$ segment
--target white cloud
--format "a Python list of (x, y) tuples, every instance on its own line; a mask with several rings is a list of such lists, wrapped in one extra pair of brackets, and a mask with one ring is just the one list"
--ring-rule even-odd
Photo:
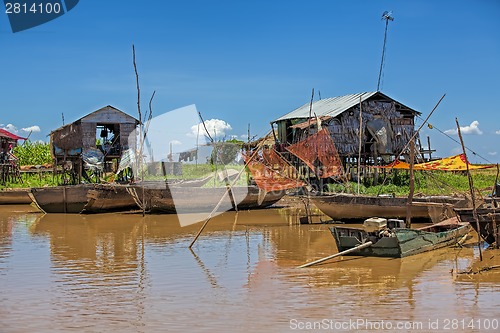
[[(476, 120), (469, 125), (467, 126), (460, 127), (461, 133), (465, 135), (467, 134), (476, 135), (482, 135), (483, 133), (479, 128), (479, 122)], [(456, 129), (450, 129), (445, 131), (446, 134), (451, 134), (449, 135), (458, 134), (458, 130)]]
[(495, 131), (495, 134), (500, 135), (500, 130), (496, 130), (498, 131)]
[[(209, 133), (212, 138), (220, 138), (224, 137), (227, 133), (232, 130), (231, 125), (223, 120), (217, 119), (210, 119), (205, 121), (205, 125)], [(200, 133), (200, 136), (206, 135), (205, 127), (201, 123), (191, 127), (191, 135), (196, 136)]]
[(181, 144), (183, 143), (178, 140), (174, 140), (170, 141), (170, 144), (175, 145), (183, 145)]
[(497, 154), (497, 152), (488, 152), (488, 155), (492, 156), (496, 156)]
[(41, 130), (39, 126), (35, 125), (25, 128), (23, 128), (20, 130), (28, 133), (31, 132), (41, 132)]
[(18, 132), (18, 131), (17, 127), (12, 124), (7, 124), (7, 125), (3, 127), (3, 129), (15, 134), (19, 133)]

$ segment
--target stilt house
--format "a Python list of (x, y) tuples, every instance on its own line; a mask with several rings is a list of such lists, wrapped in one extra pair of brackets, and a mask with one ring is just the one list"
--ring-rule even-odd
[(123, 151), (129, 148), (136, 148), (136, 139), (135, 135), (131, 135), (140, 121), (112, 106), (108, 105), (85, 116), (70, 124), (65, 125), (51, 132), (50, 137), (51, 151), (56, 165), (69, 165), (73, 174), (80, 179), (82, 175), (85, 177), (85, 166), (84, 159), (92, 160), (92, 158), (99, 160), (105, 168), (110, 169), (110, 165), (117, 165), (113, 162), (119, 159)]
[[(271, 122), (276, 132), (276, 140), (280, 151), (285, 152), (285, 147), (300, 141), (317, 131), (318, 124), (329, 131), (343, 164), (356, 163), (360, 152), (360, 136), (361, 138), (361, 165), (375, 165), (390, 161), (392, 157), (399, 154), (408, 143), (414, 132), (415, 117), (421, 113), (395, 100), (380, 92), (366, 92), (331, 98), (322, 99), (311, 103), (307, 103)], [(360, 133), (360, 121), (361, 123), (361, 136)]]

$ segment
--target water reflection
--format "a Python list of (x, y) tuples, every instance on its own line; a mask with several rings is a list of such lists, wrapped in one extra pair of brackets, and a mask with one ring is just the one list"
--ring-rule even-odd
[[(345, 257), (306, 269), (296, 269), (298, 265), (337, 252), (327, 225), (300, 225), (292, 223), (286, 211), (276, 210), (228, 212), (214, 218), (190, 252), (188, 246), (201, 224), (181, 228), (176, 215), (158, 215), (118, 214), (80, 215), (12, 213), (0, 214), (0, 305), (2, 331), (51, 331), (55, 330), (100, 331), (199, 331), (240, 332), (261, 331), (285, 332), (290, 330), (289, 322), (292, 318), (345, 320), (351, 318), (417, 320), (448, 316), (466, 316), (480, 318), (497, 316), (497, 295), (500, 290), (498, 277), (468, 279), (455, 273), (467, 268), (478, 257), (475, 246), (445, 249), (401, 259)], [(488, 252), (490, 256), (497, 256), (498, 252)]]

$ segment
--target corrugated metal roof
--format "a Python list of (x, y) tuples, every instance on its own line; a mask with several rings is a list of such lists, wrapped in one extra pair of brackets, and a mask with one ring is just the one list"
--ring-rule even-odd
[[(328, 116), (335, 117), (350, 108), (360, 103), (360, 96), (362, 102), (376, 94), (378, 92), (365, 92), (363, 93), (359, 93), (324, 99), (313, 102), (312, 111), (312, 117), (315, 113), (318, 116)], [(300, 107), (277, 119), (272, 122), (275, 122), (289, 119), (302, 118), (309, 118), (310, 103), (306, 103)]]

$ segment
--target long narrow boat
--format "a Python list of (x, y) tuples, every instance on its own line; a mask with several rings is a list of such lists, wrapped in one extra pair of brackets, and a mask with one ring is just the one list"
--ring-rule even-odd
[(173, 179), (165, 181), (146, 181), (137, 183), (133, 185), (127, 184), (109, 183), (111, 184), (97, 184), (93, 189), (89, 190), (87, 195), (88, 201), (83, 210), (82, 213), (96, 213), (101, 212), (124, 211), (136, 210), (140, 208), (130, 193), (130, 188), (133, 187), (137, 188), (143, 185), (147, 188), (166, 187), (201, 187), (214, 177), (211, 175), (206, 177), (197, 179)]
[(195, 187), (169, 186), (163, 182), (158, 182), (141, 185), (135, 185), (128, 188), (129, 193), (131, 193), (139, 207), (144, 207), (146, 211), (154, 213), (189, 213), (210, 212), (219, 204), (218, 211), (226, 211), (234, 208), (233, 197), (238, 209), (256, 209), (268, 207), (280, 200), (287, 193), (283, 190), (270, 192), (265, 192), (254, 186), (236, 186), (231, 189), (232, 195), (226, 195), (224, 200), (221, 201), (227, 189), (224, 187)]
[(469, 208), (460, 208), (455, 209), (455, 211), (462, 222), (468, 222), (480, 236), (481, 238), (489, 244), (494, 244), (494, 243), (500, 241), (500, 219), (500, 207), (496, 207), (496, 203), (492, 205), (487, 205), (480, 207), (476, 209), (477, 214), (479, 223), (479, 231), (477, 228), (477, 224), (475, 219), (473, 215), (473, 209)]
[(23, 204), (30, 204), (32, 201), (28, 194), (29, 193), (29, 189), (7, 189), (3, 190), (0, 190), (0, 204), (12, 205)]
[(46, 213), (80, 213), (87, 203), (87, 192), (95, 187), (95, 184), (81, 184), (77, 185), (59, 186), (50, 187), (32, 188), (29, 195), (39, 209)]
[(127, 190), (130, 185), (110, 183), (112, 184), (96, 184), (93, 188), (88, 190), (87, 195), (87, 201), (82, 210), (80, 211), (83, 213), (96, 213), (103, 212), (124, 211), (135, 210), (139, 209), (135, 201)]
[[(398, 219), (406, 217), (407, 203), (408, 199), (404, 197), (374, 196), (347, 194), (329, 194), (310, 196), (312, 203), (325, 214), (335, 220), (349, 221), (350, 220), (363, 220), (375, 216)], [(451, 208), (466, 205), (466, 200), (458, 197), (440, 196), (429, 196), (427, 197), (414, 197), (411, 209), (412, 218), (417, 221), (428, 222), (434, 217), (443, 220), (440, 216), (446, 214)]]
[(427, 227), (418, 229), (413, 229), (401, 227), (400, 222), (391, 225), (390, 221), (384, 229), (368, 230), (365, 228), (331, 227), (330, 230), (335, 240), (339, 252), (349, 250), (371, 241), (372, 245), (351, 252), (345, 255), (369, 256), (401, 258), (437, 249), (455, 244), (470, 231), (470, 227), (469, 223), (460, 223), (455, 217)]

